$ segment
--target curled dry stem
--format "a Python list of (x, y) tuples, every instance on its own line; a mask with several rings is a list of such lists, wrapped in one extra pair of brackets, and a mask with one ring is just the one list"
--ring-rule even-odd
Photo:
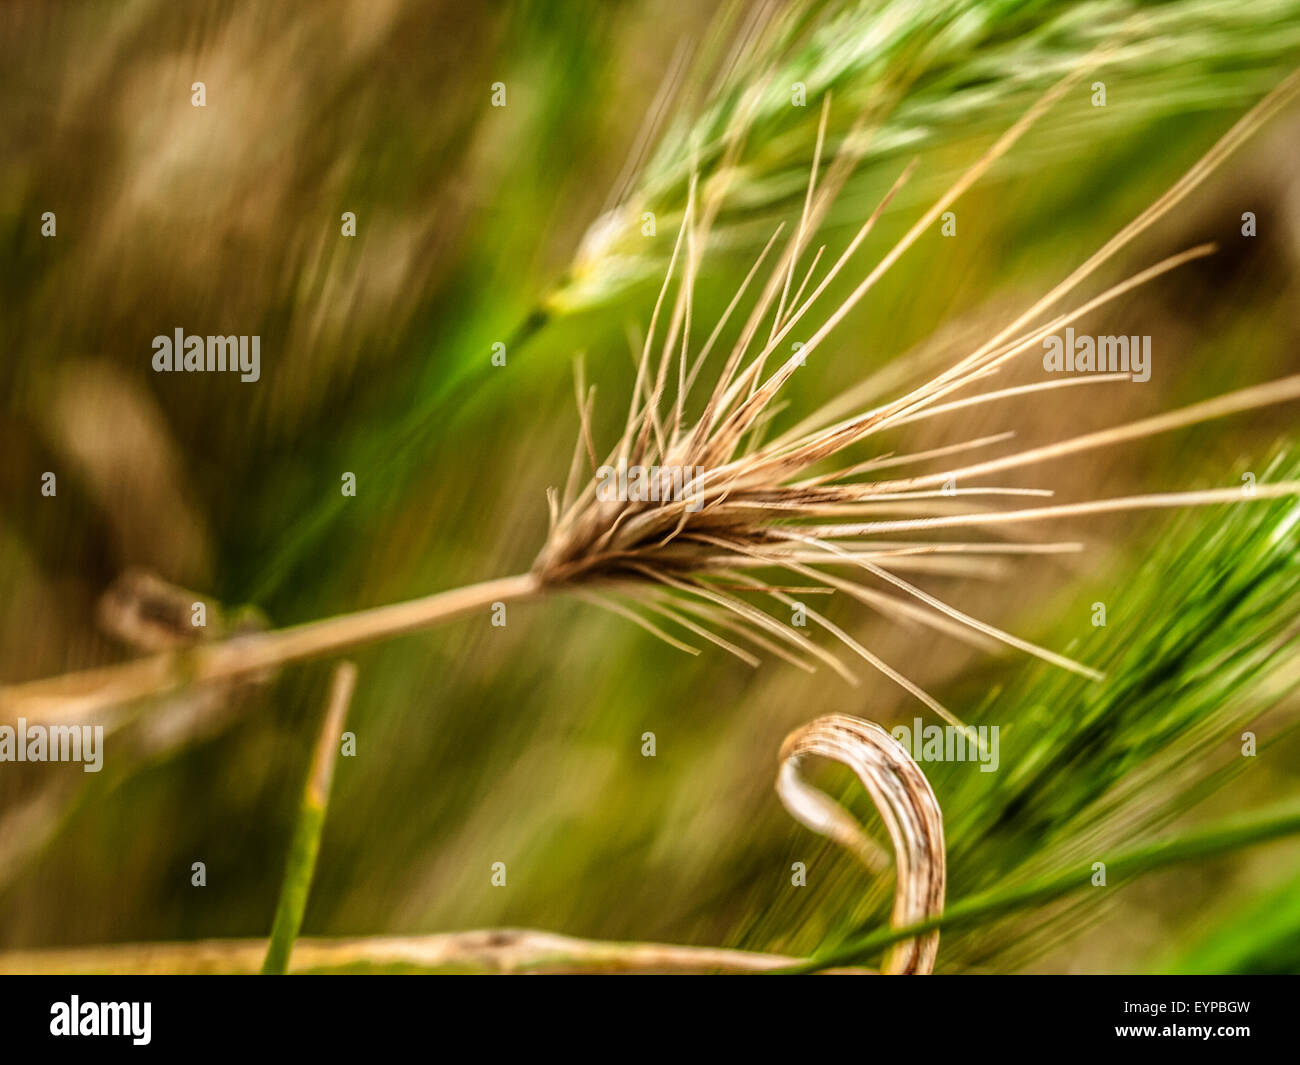
[[(831, 759), (851, 768), (870, 795), (891, 838), (895, 855), (896, 883), (891, 925), (898, 929), (941, 917), (944, 905), (946, 866), (942, 813), (929, 781), (904, 747), (877, 724), (845, 715), (828, 715), (794, 730), (782, 745), (776, 790), (789, 813), (800, 823), (856, 854), (872, 872), (879, 872), (886, 862), (879, 848), (862, 830), (856, 819), (836, 801), (804, 781), (799, 772), (803, 759), (813, 756)], [(926, 974), (933, 971), (940, 935), (937, 929), (893, 945), (882, 969), (886, 974)]]

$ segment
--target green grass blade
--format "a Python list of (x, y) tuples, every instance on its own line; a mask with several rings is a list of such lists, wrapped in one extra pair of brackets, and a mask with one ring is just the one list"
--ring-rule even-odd
[(313, 877), (325, 820), (338, 745), (355, 684), (356, 670), (352, 662), (343, 662), (335, 669), (326, 717), (318, 737), (292, 841), (266, 956), (261, 970), (263, 974), (283, 974), (287, 971), (294, 942), (300, 930)]
[(1211, 930), (1190, 946), (1180, 944), (1150, 966), (1152, 973), (1188, 975), (1221, 974), (1271, 974), (1300, 972), (1300, 869), (1294, 874), (1243, 906), (1235, 908)]
[[(790, 971), (810, 971), (864, 962), (888, 945), (939, 928), (951, 928), (974, 925), (988, 918), (1045, 904), (1079, 889), (1092, 886), (1094, 871), (1091, 863), (1008, 888), (967, 897), (948, 908), (942, 916), (902, 928), (881, 928), (862, 938), (813, 957), (807, 964)], [(1289, 803), (1249, 817), (1222, 822), (1188, 834), (1146, 843), (1104, 859), (1108, 885), (1169, 865), (1217, 857), (1250, 845), (1300, 833), (1300, 804)]]

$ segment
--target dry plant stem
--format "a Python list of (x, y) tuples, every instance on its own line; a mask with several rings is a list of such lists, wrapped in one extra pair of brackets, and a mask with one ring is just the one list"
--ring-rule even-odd
[[(462, 968), (504, 974), (543, 973), (761, 973), (798, 965), (804, 959), (732, 949), (665, 944), (604, 942), (524, 929), (494, 929), (410, 937), (304, 938), (296, 941), (289, 970), (292, 974), (354, 966), (411, 967), (426, 969)], [(193, 943), (149, 943), (0, 953), (0, 974), (245, 974), (257, 972), (267, 948), (265, 939), (200, 941)]]
[(31, 723), (53, 719), (68, 723), (77, 717), (136, 699), (165, 694), (189, 684), (236, 680), (282, 665), (312, 658), (390, 637), (423, 629), (490, 607), (493, 602), (523, 600), (539, 594), (539, 582), (529, 573), (476, 584), (412, 600), (338, 616), (269, 632), (241, 636), (176, 652), (168, 652), (112, 666), (12, 686), (0, 690), (0, 720), (25, 716)]

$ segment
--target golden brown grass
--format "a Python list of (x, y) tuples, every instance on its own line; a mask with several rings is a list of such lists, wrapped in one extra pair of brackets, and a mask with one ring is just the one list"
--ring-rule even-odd
[[(769, 440), (783, 388), (892, 265), (1078, 80), (1080, 69), (1053, 88), (987, 150), (880, 258), (844, 301), (826, 313), (799, 352), (768, 368), (797, 325), (809, 321), (829, 285), (846, 270), (912, 168), (907, 168), (824, 274), (814, 282), (825, 248), (818, 249), (800, 278), (798, 270), (819, 220), (847, 174), (842, 154), (819, 181), (823, 137), (820, 133), (802, 214), (695, 416), (688, 413), (706, 364), (782, 232), (775, 232), (707, 339), (694, 352), (693, 301), (713, 208), (698, 209), (695, 186), (643, 344), (625, 426), (603, 465), (660, 468), (657, 500), (603, 500), (597, 490), (598, 454), (592, 429), (593, 392), (577, 372), (580, 431), (565, 489), (552, 492), (549, 535), (530, 572), (384, 607), (163, 653), (105, 668), (0, 689), (0, 713), (66, 721), (94, 710), (199, 683), (230, 680), (481, 611), (493, 603), (569, 592), (626, 616), (676, 646), (698, 654), (690, 636), (709, 642), (755, 666), (765, 652), (809, 670), (821, 663), (856, 682), (842, 657), (759, 605), (799, 609), (838, 643), (951, 722), (952, 712), (802, 599), (841, 593), (885, 614), (921, 620), (937, 630), (985, 644), (992, 639), (1092, 678), (1096, 670), (970, 616), (933, 597), (899, 574), (911, 571), (961, 573), (984, 556), (1075, 550), (1074, 542), (1010, 542), (998, 533), (1049, 519), (1131, 510), (1240, 502), (1240, 488), (1144, 495), (1027, 507), (1021, 501), (1052, 492), (986, 483), (987, 477), (1300, 397), (1300, 375), (1247, 388), (1118, 427), (980, 461), (970, 458), (1011, 438), (1010, 431), (909, 454), (879, 451), (850, 461), (846, 453), (911, 422), (1033, 391), (1112, 384), (1124, 375), (1102, 374), (997, 389), (997, 375), (1011, 360), (1108, 302), (1214, 249), (1205, 244), (1171, 256), (1063, 311), (1059, 307), (1081, 284), (1182, 200), (1246, 139), (1300, 93), (1300, 72), (1291, 76), (1248, 113), (1174, 186), (1048, 293), (963, 359), (902, 394), (880, 401), (878, 380), (868, 380)], [(941, 459), (959, 462), (941, 471), (880, 479), (880, 471)], [(1300, 493), (1300, 483), (1257, 485), (1257, 500)], [(678, 494), (669, 490), (672, 470), (703, 470)], [(954, 528), (978, 535), (958, 543), (933, 537)]]

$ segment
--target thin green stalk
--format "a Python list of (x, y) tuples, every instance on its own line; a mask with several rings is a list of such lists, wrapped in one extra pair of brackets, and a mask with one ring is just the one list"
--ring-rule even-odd
[(356, 669), (352, 662), (339, 663), (333, 675), (329, 705), (316, 745), (289, 854), (265, 959), (261, 970), (263, 974), (283, 974), (287, 972), (294, 942), (300, 930), (314, 873), (328, 802), (338, 744), (355, 684)]

